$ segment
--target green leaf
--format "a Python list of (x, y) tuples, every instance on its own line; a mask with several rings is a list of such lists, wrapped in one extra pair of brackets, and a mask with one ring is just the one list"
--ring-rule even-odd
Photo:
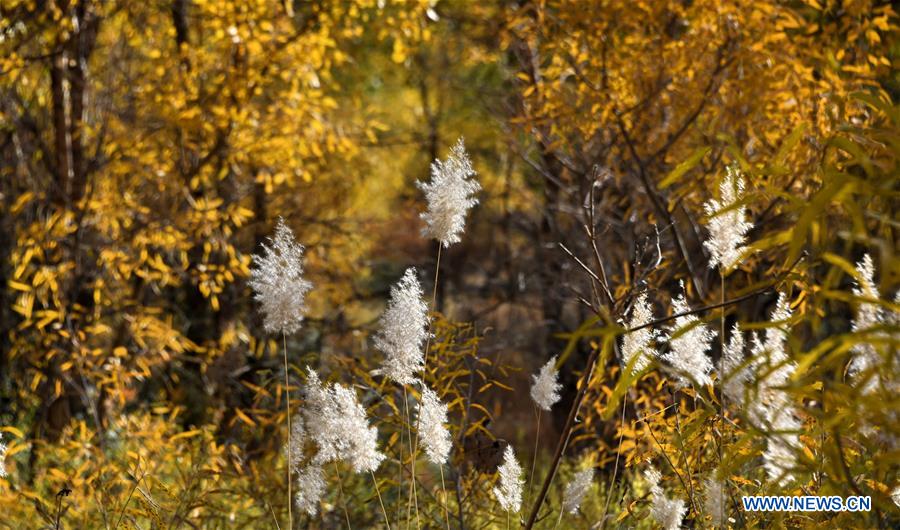
[(645, 370), (635, 373), (634, 368), (641, 355), (635, 355), (621, 373), (622, 374), (611, 395), (601, 416), (604, 421), (609, 420), (615, 413), (618, 408), (620, 402), (628, 390), (638, 380), (647, 372), (651, 370), (653, 366), (648, 366)]
[(788, 255), (786, 260), (787, 264), (795, 263), (803, 246), (806, 242), (809, 231), (814, 222), (821, 216), (825, 214), (827, 208), (835, 197), (848, 186), (852, 185), (853, 177), (847, 174), (836, 172), (832, 172), (827, 176), (831, 177), (829, 182), (811, 199), (793, 229)]
[(675, 183), (689, 171), (694, 168), (711, 149), (708, 145), (697, 149), (685, 160), (678, 164), (659, 184), (659, 189), (664, 189)]
[(882, 112), (891, 119), (892, 122), (896, 125), (900, 125), (900, 108), (885, 101), (873, 94), (862, 92), (853, 92), (851, 97), (865, 103), (872, 108)]
[(804, 123), (795, 128), (784, 140), (769, 165), (768, 169), (770, 174), (779, 175), (787, 174), (789, 171), (785, 165), (785, 161), (788, 155), (796, 146), (802, 138), (806, 130), (806, 124)]

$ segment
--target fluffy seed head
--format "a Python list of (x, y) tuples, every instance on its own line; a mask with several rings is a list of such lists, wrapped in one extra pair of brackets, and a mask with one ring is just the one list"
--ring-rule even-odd
[(318, 451), (312, 459), (313, 464), (320, 466), (336, 460), (342, 460), (350, 464), (356, 473), (375, 471), (385, 456), (377, 450), (377, 429), (369, 426), (363, 406), (359, 402), (354, 391), (336, 383), (329, 386), (322, 385), (316, 372), (308, 367), (308, 378), (304, 391), (306, 402), (303, 412), (307, 431), (310, 437), (316, 444)]
[(746, 234), (754, 226), (746, 220), (745, 208), (736, 204), (741, 199), (744, 192), (744, 180), (737, 166), (733, 165), (726, 168), (726, 176), (720, 186), (720, 200), (711, 199), (704, 206), (706, 213), (709, 218), (709, 226), (710, 238), (704, 242), (704, 246), (711, 255), (709, 266), (714, 269), (717, 265), (724, 271), (730, 271), (737, 265), (745, 249)]
[[(858, 342), (852, 347), (851, 352), (854, 356), (850, 364), (848, 372), (851, 377), (856, 377), (866, 372), (874, 369), (880, 364), (881, 358), (874, 345), (868, 342)], [(875, 270), (873, 262), (869, 254), (865, 254), (862, 260), (856, 264), (856, 272), (859, 277), (853, 290), (854, 295), (861, 298), (878, 299), (880, 295), (874, 279)], [(860, 302), (852, 322), (852, 330), (857, 333), (885, 323), (885, 318), (882, 309), (879, 305), (869, 302)], [(862, 388), (863, 393), (870, 393), (878, 387), (880, 379), (877, 375), (869, 379)]]
[(439, 241), (445, 248), (460, 241), (460, 235), (464, 232), (466, 211), (479, 202), (472, 196), (482, 188), (476, 180), (470, 178), (476, 175), (464, 146), (463, 140), (461, 137), (452, 148), (446, 161), (435, 160), (431, 166), (431, 182), (417, 182), (418, 187), (424, 192), (428, 205), (427, 211), (421, 214), (421, 218), (427, 223), (423, 231), (424, 236)]
[(713, 476), (709, 476), (705, 481), (705, 486), (704, 507), (707, 514), (711, 516), (713, 524), (717, 527), (724, 526), (726, 515), (726, 499), (724, 483)]
[(537, 375), (532, 375), (533, 383), (531, 388), (530, 395), (539, 408), (545, 411), (550, 411), (552, 406), (561, 398), (559, 392), (563, 386), (558, 383), (558, 372), (555, 368), (557, 357), (555, 356), (542, 367)]
[(764, 466), (770, 480), (782, 486), (786, 485), (794, 479), (793, 471), (796, 466), (796, 456), (801, 446), (799, 435), (802, 425), (796, 416), (795, 408), (789, 397), (784, 391), (773, 390), (764, 402), (765, 410), (765, 419), (771, 433), (767, 438), (767, 445), (763, 455)]
[(578, 509), (584, 497), (590, 488), (593, 480), (594, 472), (593, 468), (589, 468), (575, 474), (572, 481), (566, 487), (564, 493), (564, 498), (562, 506), (562, 512), (567, 513), (574, 514)]
[(323, 471), (321, 466), (311, 464), (297, 471), (297, 492), (295, 497), (295, 501), (297, 508), (311, 516), (315, 516), (317, 512), (319, 503), (326, 489), (326, 484)]
[(659, 484), (662, 475), (651, 465), (645, 473), (645, 477), (650, 487), (651, 499), (651, 516), (666, 530), (675, 530), (679, 528), (686, 512), (685, 500), (681, 499), (671, 499), (666, 496)]
[[(705, 386), (711, 382), (710, 373), (713, 367), (711, 359), (705, 354), (717, 334), (703, 323), (694, 315), (685, 315), (675, 319), (673, 326), (670, 329), (669, 350), (664, 359), (675, 368), (678, 387), (690, 386), (692, 379), (701, 386)], [(690, 310), (683, 293), (673, 300), (673, 312), (678, 313), (683, 313)], [(685, 375), (689, 374), (690, 378)]]
[[(625, 334), (622, 349), (623, 362), (626, 367), (633, 363), (633, 373), (637, 373), (645, 369), (650, 363), (652, 358), (660, 356), (653, 345), (658, 336), (658, 332), (650, 327), (642, 329)], [(628, 324), (629, 329), (645, 325), (653, 320), (653, 315), (645, 294), (643, 292), (638, 295), (631, 312), (631, 318)]]
[[(0, 477), (6, 477), (7, 473), (5, 465), (5, 460), (8, 448), (8, 446), (0, 441), (0, 473)], [(2, 433), (0, 433), (0, 440), (2, 439)]]
[(719, 377), (722, 382), (722, 390), (725, 396), (730, 400), (737, 403), (743, 403), (746, 386), (750, 379), (751, 374), (747, 367), (740, 368), (744, 361), (744, 353), (745, 341), (744, 336), (737, 323), (732, 328), (731, 337), (724, 350), (719, 364)]
[(507, 445), (504, 454), (504, 458), (502, 463), (498, 470), (500, 475), (500, 485), (493, 488), (493, 493), (504, 510), (515, 513), (519, 511), (521, 504), (522, 491), (523, 487), (522, 470), (516, 458), (511, 445)]
[(772, 371), (761, 383), (766, 387), (781, 386), (785, 384), (795, 369), (795, 365), (789, 360), (786, 347), (789, 336), (789, 321), (792, 315), (787, 298), (784, 293), (780, 293), (775, 309), (770, 317), (771, 323), (776, 325), (769, 327), (765, 330), (763, 344), (764, 354), (768, 356), (768, 364)]
[(401, 384), (413, 384), (416, 380), (415, 374), (424, 368), (424, 359), (422, 346), (427, 337), (427, 306), (423, 299), (423, 293), (414, 269), (409, 267), (399, 282), (391, 288), (391, 298), (380, 322), (381, 329), (375, 338), (375, 346), (386, 355), (381, 368), (372, 373), (381, 374)]
[(254, 299), (258, 301), (264, 318), (264, 327), (267, 332), (291, 334), (299, 330), (306, 310), (305, 299), (307, 293), (313, 285), (303, 278), (304, 267), (303, 262), (304, 247), (295, 241), (293, 233), (280, 217), (271, 246), (263, 244), (263, 255), (254, 255), (249, 284), (254, 292)]
[(770, 317), (771, 323), (776, 324), (766, 329), (763, 341), (754, 335), (751, 353), (754, 369), (764, 372), (759, 377), (756, 397), (750, 405), (750, 413), (754, 420), (763, 424), (771, 434), (767, 438), (767, 447), (763, 454), (764, 467), (770, 480), (782, 486), (793, 479), (792, 471), (796, 462), (796, 451), (800, 447), (798, 435), (801, 425), (796, 415), (796, 410), (789, 394), (782, 388), (787, 384), (796, 367), (788, 356), (786, 348), (789, 331), (789, 321), (792, 315), (787, 298), (784, 293), (780, 293), (776, 306)]
[(420, 436), (424, 446), (426, 454), (430, 462), (437, 465), (442, 465), (447, 462), (452, 444), (450, 433), (446, 427), (447, 419), (447, 406), (441, 402), (437, 394), (422, 383), (421, 402), (418, 407)]
[(292, 420), (290, 438), (290, 443), (285, 444), (284, 449), (290, 468), (295, 473), (300, 471), (301, 465), (304, 458), (304, 447), (306, 440), (306, 432), (302, 414), (296, 414)]

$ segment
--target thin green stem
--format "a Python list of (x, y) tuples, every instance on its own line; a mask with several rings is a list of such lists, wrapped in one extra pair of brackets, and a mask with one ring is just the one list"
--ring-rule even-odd
[[(415, 472), (415, 462), (417, 457), (417, 453), (415, 445), (411, 449), (411, 476), (409, 494), (407, 506), (407, 528), (409, 524), (411, 516), (411, 510), (414, 502), (416, 519), (416, 526), (418, 530), (420, 525), (417, 498), (417, 488)], [(409, 410), (408, 393), (404, 384), (404, 402), (406, 417), (406, 422), (409, 440), (414, 440), (411, 430), (411, 416)], [(417, 422), (417, 431), (418, 429), (418, 420)], [(416, 435), (415, 440), (418, 440)]]
[[(400, 430), (400, 438), (398, 446), (399, 450), (398, 465), (397, 499), (396, 505), (397, 507), (397, 527), (401, 529), (402, 521), (402, 502), (401, 502), (403, 491), (402, 479), (403, 477), (403, 441), (404, 430), (401, 423)], [(403, 421), (401, 417), (401, 422)]]
[(537, 407), (537, 416), (535, 436), (535, 443), (531, 470), (525, 504), (527, 507), (532, 490), (535, 470), (536, 468), (536, 462), (539, 445), (541, 418), (541, 409)]
[(376, 478), (373, 471), (370, 472), (379, 502), (385, 519), (385, 522), (387, 526), (387, 530), (391, 529), (388, 516), (382, 499)]
[[(721, 468), (723, 462), (725, 438), (724, 439), (726, 406), (726, 398), (721, 380), (720, 383), (720, 396), (721, 412), (719, 420), (720, 427), (717, 436), (719, 441), (718, 446), (718, 453), (719, 465)], [(720, 363), (724, 367), (725, 345), (725, 318), (726, 310), (723, 304), (720, 317), (720, 342), (721, 348)], [(720, 298), (723, 303), (725, 299), (726, 284), (725, 273), (724, 268), (720, 266), (719, 270), (720, 274), (720, 289), (721, 291)], [(723, 485), (727, 490), (729, 486), (727, 478), (726, 478)], [(721, 373), (720, 369), (720, 376), (723, 380), (728, 374)]]
[[(417, 416), (416, 430), (415, 436), (409, 435), (413, 440), (412, 448), (411, 473), (411, 479), (412, 483), (411, 488), (416, 509), (417, 529), (419, 526), (419, 517), (417, 500), (416, 475), (416, 464), (418, 448), (418, 441), (419, 421)], [(442, 250), (442, 244), (438, 241), (438, 248), (432, 296), (431, 305), (431, 310), (433, 313), (436, 305), (436, 298)], [(430, 328), (426, 340), (426, 345), (423, 356), (423, 381), (425, 373), (427, 373), (427, 362), (432, 334)], [(408, 504), (408, 520), (409, 518), (409, 502)]]
[[(720, 361), (724, 366), (725, 344), (725, 315), (726, 311), (723, 304), (720, 317), (720, 336), (721, 354)], [(724, 304), (726, 282), (724, 268), (719, 267), (721, 283), (720, 285), (721, 291), (720, 298)], [(724, 432), (724, 420), (726, 409), (725, 396), (724, 392), (720, 392), (721, 408), (721, 416), (720, 421), (722, 424), (721, 428)], [(719, 443), (719, 457), (720, 465), (723, 457), (722, 449), (723, 443)], [(720, 372), (720, 376), (724, 379), (728, 375)]]
[(443, 465), (440, 465), (439, 468), (440, 472), (441, 484), (441, 501), (444, 509), (446, 522), (447, 524), (447, 529), (450, 530), (449, 512), (447, 504), (446, 495), (446, 489), (445, 485), (443, 469)]
[(342, 476), (339, 469), (337, 461), (334, 461), (334, 465), (338, 480), (340, 498), (343, 508), (344, 513), (347, 524), (348, 530), (351, 530), (351, 525), (347, 505), (342, 484)]

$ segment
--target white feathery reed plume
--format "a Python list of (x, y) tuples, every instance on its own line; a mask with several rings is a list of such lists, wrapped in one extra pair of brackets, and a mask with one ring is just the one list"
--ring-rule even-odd
[(584, 497), (587, 493), (591, 486), (594, 474), (593, 468), (589, 468), (575, 474), (571, 482), (565, 488), (561, 512), (573, 514), (577, 511)]
[(679, 528), (687, 510), (684, 499), (671, 499), (666, 496), (659, 484), (661, 478), (661, 474), (653, 466), (649, 466), (645, 473), (645, 477), (649, 484), (651, 496), (651, 516), (666, 530), (675, 530)]
[(285, 444), (283, 449), (290, 466), (291, 471), (296, 473), (300, 471), (301, 465), (305, 457), (304, 448), (306, 441), (306, 432), (304, 424), (304, 420), (301, 414), (296, 414), (293, 418), (289, 442)]
[(5, 465), (5, 460), (8, 448), (7, 444), (2, 442), (2, 433), (0, 433), (0, 477), (4, 478), (8, 475)]
[(441, 500), (449, 529), (449, 513), (444, 495), (446, 491), (444, 480), (443, 465), (447, 463), (452, 445), (451, 434), (445, 425), (447, 421), (448, 407), (440, 400), (439, 396), (422, 381), (420, 381), (422, 390), (420, 403), (418, 405), (416, 439), (421, 438), (423, 443), (428, 460), (439, 467), (441, 482)]
[[(868, 342), (858, 342), (852, 347), (851, 352), (854, 356), (849, 366), (848, 374), (853, 377), (874, 369), (879, 365), (881, 360), (879, 354), (874, 345)], [(853, 289), (853, 294), (858, 297), (870, 299), (878, 299), (880, 295), (874, 280), (875, 267), (869, 254), (865, 254), (862, 260), (856, 264), (856, 271), (859, 277)], [(852, 323), (852, 331), (857, 332), (864, 331), (884, 323), (884, 315), (880, 306), (870, 302), (860, 302)], [(880, 379), (876, 373), (872, 378), (868, 380), (862, 390), (864, 394), (870, 393), (878, 387)]]
[[(626, 367), (634, 362), (632, 374), (638, 373), (645, 369), (650, 363), (652, 358), (660, 356), (652, 343), (659, 337), (659, 332), (650, 327), (645, 328), (625, 334), (623, 341), (622, 351), (623, 363)], [(646, 293), (642, 292), (637, 297), (631, 312), (631, 318), (628, 324), (628, 329), (643, 326), (653, 321), (652, 310), (647, 300)]]
[(348, 462), (356, 473), (375, 471), (386, 456), (377, 450), (377, 428), (369, 426), (364, 409), (358, 400), (355, 391), (333, 382), (330, 386), (324, 386), (315, 371), (308, 367), (308, 379), (305, 387), (306, 405), (303, 410), (306, 427), (310, 437), (316, 444), (318, 450), (312, 459), (313, 464), (320, 466), (338, 460)]
[(530, 392), (532, 398), (539, 408), (545, 411), (550, 411), (552, 406), (561, 398), (559, 392), (563, 386), (558, 383), (558, 372), (555, 366), (558, 357), (554, 356), (542, 367), (537, 375), (532, 375), (533, 383)]
[(780, 323), (780, 325), (770, 327), (765, 330), (763, 346), (768, 357), (769, 365), (776, 368), (764, 379), (767, 386), (780, 386), (785, 384), (796, 368), (794, 364), (790, 362), (786, 350), (786, 344), (790, 333), (784, 328), (792, 315), (787, 298), (784, 293), (780, 293), (776, 304), (776, 308), (770, 316), (770, 322), (775, 323)]
[(714, 474), (706, 478), (705, 483), (704, 510), (707, 514), (711, 516), (714, 526), (719, 527), (725, 525), (726, 511), (726, 494), (723, 481), (716, 479)]
[(746, 234), (754, 226), (746, 218), (745, 208), (736, 204), (741, 199), (744, 192), (744, 180), (737, 165), (731, 165), (726, 168), (726, 176), (720, 185), (720, 200), (710, 199), (704, 206), (706, 213), (709, 218), (709, 226), (710, 238), (703, 244), (711, 256), (709, 267), (714, 268), (718, 266), (723, 271), (723, 275), (735, 267), (745, 251)]
[(540, 370), (538, 374), (532, 376), (533, 382), (530, 391), (531, 397), (537, 407), (537, 424), (535, 430), (535, 443), (531, 470), (528, 482), (528, 497), (530, 497), (533, 483), (541, 431), (541, 419), (542, 411), (550, 411), (552, 407), (561, 397), (559, 393), (562, 387), (558, 382), (558, 372), (555, 367), (558, 356), (553, 356)]
[[(441, 256), (441, 249), (460, 241), (465, 228), (465, 220), (468, 210), (479, 202), (474, 196), (481, 188), (480, 184), (473, 178), (476, 174), (465, 148), (464, 140), (460, 137), (452, 148), (446, 160), (434, 160), (431, 165), (431, 182), (416, 181), (417, 187), (424, 192), (427, 203), (427, 210), (420, 214), (426, 225), (421, 232), (423, 236), (437, 240), (440, 244), (438, 248), (435, 271), (432, 304), (434, 304), (437, 290)], [(418, 517), (417, 487), (415, 485), (415, 471), (418, 446), (418, 430), (412, 442), (412, 477), (410, 492), (416, 506), (417, 523)], [(423, 358), (422, 367), (424, 367), (430, 341), (427, 341)]]
[(756, 385), (749, 394), (747, 393), (748, 387), (745, 387), (745, 401), (749, 396), (748, 410), (752, 419), (758, 422), (764, 422), (767, 414), (765, 401), (770, 392), (767, 388), (766, 378), (757, 373), (766, 369), (767, 354), (764, 341), (757, 332), (751, 333), (750, 363), (747, 369), (748, 382), (755, 379)]
[(773, 432), (768, 436), (766, 449), (763, 454), (764, 465), (769, 479), (783, 487), (794, 479), (793, 469), (796, 465), (796, 453), (800, 445), (798, 432), (803, 427), (796, 417), (794, 407), (784, 392), (778, 392), (770, 402), (766, 404), (767, 412), (767, 418), (770, 428)]
[(314, 464), (303, 465), (305, 458), (304, 448), (307, 440), (303, 416), (297, 413), (293, 419), (289, 444), (285, 443), (284, 450), (290, 466), (291, 472), (296, 474), (298, 488), (294, 500), (297, 508), (314, 517), (318, 510), (318, 504), (325, 492), (325, 481), (321, 467)]
[[(673, 325), (670, 329), (669, 351), (663, 358), (674, 367), (678, 387), (690, 386), (692, 379), (701, 386), (705, 386), (711, 382), (710, 373), (713, 368), (712, 361), (706, 354), (711, 342), (717, 334), (705, 325), (694, 315), (684, 315), (675, 319)], [(683, 284), (682, 293), (672, 301), (673, 310), (675, 314), (689, 312), (690, 308), (685, 299)]]
[(382, 374), (402, 385), (413, 384), (416, 380), (415, 374), (424, 368), (424, 359), (422, 346), (428, 336), (427, 327), (428, 323), (427, 306), (423, 299), (423, 293), (414, 268), (408, 268), (397, 284), (391, 287), (391, 298), (380, 322), (381, 329), (374, 339), (376, 348), (386, 354), (381, 369), (373, 371), (373, 374)]
[(298, 508), (311, 516), (315, 516), (318, 510), (318, 505), (325, 492), (326, 484), (323, 471), (320, 465), (310, 464), (297, 471), (297, 481), (298, 489), (295, 498), (295, 502)]
[[(263, 255), (253, 255), (254, 266), (251, 270), (249, 284), (254, 292), (254, 299), (260, 303), (265, 331), (272, 333), (281, 332), (284, 344), (283, 358), (284, 362), (286, 420), (289, 440), (288, 445), (288, 458), (294, 457), (290, 439), (294, 433), (291, 424), (289, 369), (286, 336), (300, 330), (306, 308), (305, 299), (307, 292), (312, 288), (312, 284), (303, 278), (304, 264), (303, 257), (304, 247), (296, 242), (293, 233), (285, 224), (283, 218), (279, 218), (271, 247), (263, 243)], [(288, 508), (288, 525), (292, 527), (291, 475), (292, 469), (289, 461), (287, 472)]]
[(301, 326), (306, 308), (305, 297), (313, 285), (303, 278), (304, 268), (303, 256), (304, 247), (295, 241), (293, 233), (285, 224), (283, 219), (279, 218), (271, 247), (263, 243), (263, 255), (253, 255), (254, 268), (251, 269), (249, 284), (254, 292), (254, 299), (260, 303), (266, 331), (270, 333), (282, 333), (288, 335), (295, 333)]
[(459, 138), (445, 161), (435, 160), (431, 166), (431, 182), (417, 182), (417, 186), (424, 192), (428, 205), (427, 211), (421, 214), (421, 218), (427, 223), (422, 232), (424, 236), (439, 241), (445, 248), (460, 241), (460, 234), (464, 233), (466, 212), (479, 201), (472, 196), (482, 188), (477, 181), (469, 178), (476, 175), (464, 146), (463, 138)]
[(492, 491), (503, 509), (509, 512), (516, 513), (520, 510), (522, 498), (523, 481), (521, 477), (522, 473), (522, 469), (517, 460), (511, 445), (507, 445), (504, 454), (504, 458), (502, 463), (498, 469), (500, 476), (500, 483), (499, 487), (494, 487)]
[(719, 365), (719, 377), (722, 382), (722, 393), (730, 400), (739, 404), (743, 404), (745, 389), (751, 375), (748, 365), (741, 368), (744, 361), (745, 338), (737, 322), (732, 328), (731, 337), (724, 350)]
[(767, 447), (763, 454), (764, 465), (769, 479), (782, 486), (794, 479), (792, 471), (796, 463), (796, 452), (800, 445), (798, 433), (802, 425), (796, 416), (796, 409), (790, 397), (781, 387), (787, 384), (797, 365), (790, 361), (786, 351), (786, 343), (790, 333), (784, 328), (792, 315), (786, 295), (780, 292), (775, 309), (770, 317), (771, 322), (781, 324), (767, 328), (763, 342), (754, 339), (755, 345), (752, 352), (755, 366), (763, 364), (763, 357), (768, 356), (768, 366), (763, 369), (772, 371), (759, 379), (758, 399), (754, 403), (752, 414), (758, 420), (766, 423), (770, 431), (767, 441)]
[(437, 465), (442, 465), (447, 463), (452, 444), (450, 432), (446, 427), (447, 419), (447, 406), (443, 403), (435, 392), (422, 383), (421, 401), (418, 406), (418, 412), (419, 434), (425, 447), (426, 454), (430, 462)]

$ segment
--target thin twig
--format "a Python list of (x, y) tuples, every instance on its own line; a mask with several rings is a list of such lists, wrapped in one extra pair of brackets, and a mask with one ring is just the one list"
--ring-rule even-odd
[(600, 522), (601, 524), (600, 529), (602, 530), (605, 526), (606, 520), (617, 473), (621, 450), (622, 439), (625, 430), (624, 425), (625, 413), (627, 405), (628, 394), (626, 393), (623, 399), (622, 410), (622, 416), (620, 422), (619, 440), (617, 444), (616, 457), (614, 467), (614, 469), (607, 492), (607, 496), (605, 504), (603, 517), (602, 517)]
[(701, 299), (704, 295), (704, 291), (690, 257), (690, 254), (680, 233), (677, 225), (671, 213), (663, 202), (663, 199), (652, 183), (647, 173), (645, 160), (638, 154), (636, 148), (620, 115), (616, 114), (616, 118), (621, 133), (632, 158), (638, 167), (638, 175), (649, 198), (654, 207), (672, 228), (676, 246), (687, 267), (690, 281)]
[(55, 525), (55, 530), (60, 530), (61, 506), (62, 498), (68, 496), (73, 491), (67, 486), (69, 485), (64, 485), (62, 489), (56, 494), (57, 500), (57, 507)]
[[(680, 448), (680, 452), (687, 475), (689, 500), (690, 500), (691, 506), (695, 514), (700, 515), (695, 502), (695, 497), (693, 485), (693, 472), (692, 472), (685, 448), (680, 426), (679, 411), (679, 405), (676, 401), (675, 411), (674, 414), (676, 422), (676, 433)], [(673, 393), (673, 400), (676, 399)]]
[(122, 508), (119, 516), (112, 530), (116, 530), (119, 526), (125, 513), (125, 511), (133, 496), (134, 491), (136, 490), (140, 483), (143, 479), (146, 473), (142, 471), (140, 478), (136, 478), (136, 479), (130, 491)]
[(541, 506), (546, 498), (549, 488), (558, 469), (563, 454), (567, 445), (581, 403), (585, 395), (600, 353), (603, 348), (594, 348), (587, 361), (587, 369), (583, 372), (576, 395), (569, 412), (555, 451), (554, 457), (537, 498), (532, 506), (531, 512), (525, 524), (525, 529), (528, 530), (532, 528), (536, 521)]
[(741, 296), (723, 302), (705, 306), (651, 321), (642, 325), (627, 329), (625, 333), (630, 333), (635, 331), (665, 323), (683, 316), (685, 316), (702, 313), (711, 310), (725, 307), (736, 304), (767, 292), (779, 285), (789, 273), (793, 271), (795, 267), (803, 257), (801, 254), (790, 267), (780, 274), (778, 278), (770, 283), (766, 286)]
[(556, 244), (587, 273), (590, 277), (598, 282), (602, 282), (601, 278), (595, 273), (581, 260), (570, 251), (561, 241)]
[[(644, 423), (644, 424), (654, 441), (660, 449), (660, 452), (678, 478), (686, 492), (689, 491), (688, 486), (678, 469), (669, 457), (662, 445), (656, 437), (651, 427), (644, 419), (639, 416), (638, 420)], [(693, 498), (691, 498), (691, 503), (693, 508)]]
[(615, 305), (615, 300), (609, 287), (608, 280), (604, 264), (597, 245), (595, 214), (595, 200), (596, 178), (591, 184), (590, 194), (589, 225), (588, 235), (593, 251), (594, 257), (600, 271), (600, 283), (603, 288), (611, 307)]
[(274, 522), (276, 526), (276, 530), (280, 530), (280, 525), (278, 521), (277, 517), (272, 506), (267, 502), (269, 501), (265, 501), (267, 506), (270, 510), (270, 512), (273, 518), (273, 522)]

